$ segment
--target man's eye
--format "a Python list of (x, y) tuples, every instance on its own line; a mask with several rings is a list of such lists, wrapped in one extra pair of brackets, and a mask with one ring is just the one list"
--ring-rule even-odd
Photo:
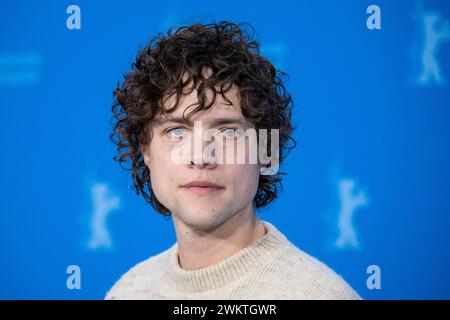
[(241, 129), (233, 128), (226, 128), (221, 131), (222, 136), (226, 138), (236, 138), (240, 136), (241, 134)]
[(185, 131), (187, 131), (183, 128), (179, 127), (175, 128), (174, 128), (167, 130), (167, 133), (170, 139), (172, 139), (177, 140), (181, 138), (186, 134)]

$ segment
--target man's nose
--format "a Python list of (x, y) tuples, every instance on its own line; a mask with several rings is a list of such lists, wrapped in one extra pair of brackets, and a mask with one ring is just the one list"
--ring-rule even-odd
[(204, 141), (203, 138), (202, 132), (194, 132), (192, 144), (191, 143), (192, 149), (190, 165), (194, 165), (200, 167), (198, 168), (203, 168), (207, 166), (209, 167), (213, 167), (217, 166), (217, 162), (215, 158), (215, 151), (212, 152), (212, 154), (208, 153), (209, 154), (204, 154), (206, 147), (210, 144), (215, 142), (208, 141)]

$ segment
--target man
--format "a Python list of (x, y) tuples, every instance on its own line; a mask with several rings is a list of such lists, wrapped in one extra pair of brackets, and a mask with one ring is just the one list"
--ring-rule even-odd
[[(115, 158), (121, 163), (130, 162), (134, 187), (158, 212), (173, 218), (177, 242), (167, 250), (138, 264), (125, 274), (107, 294), (106, 299), (359, 299), (358, 295), (333, 271), (295, 246), (270, 222), (259, 220), (255, 209), (265, 207), (276, 198), (281, 179), (278, 167), (289, 149), (288, 142), (292, 140), (291, 107), (292, 101), (280, 78), (281, 73), (270, 62), (259, 55), (259, 45), (238, 25), (224, 21), (216, 24), (198, 24), (169, 30), (168, 34), (156, 37), (139, 53), (132, 70), (115, 91), (114, 117), (116, 121), (112, 137), (121, 155)], [(272, 153), (268, 162), (265, 156), (268, 146)]]

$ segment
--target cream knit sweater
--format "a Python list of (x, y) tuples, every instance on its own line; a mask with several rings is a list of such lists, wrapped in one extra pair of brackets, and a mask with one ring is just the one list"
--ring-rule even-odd
[(274, 226), (270, 222), (262, 221), (267, 231), (265, 235), (246, 248), (218, 263), (198, 270), (183, 270), (178, 263), (177, 243), (165, 251), (138, 264), (122, 276), (106, 295), (106, 299), (248, 299), (360, 299), (357, 293), (339, 276), (325, 265), (296, 247)]

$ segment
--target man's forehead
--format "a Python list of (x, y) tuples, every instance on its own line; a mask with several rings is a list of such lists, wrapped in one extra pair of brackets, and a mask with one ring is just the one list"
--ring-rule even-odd
[[(172, 119), (188, 118), (189, 114), (189, 121), (201, 120), (203, 122), (212, 122), (218, 119), (239, 119), (245, 124), (246, 120), (242, 113), (239, 100), (239, 91), (237, 86), (233, 85), (230, 89), (223, 93), (225, 97), (217, 91), (213, 104), (207, 109), (194, 110), (199, 107), (199, 102), (196, 89), (189, 93), (182, 95), (177, 104), (177, 96), (174, 94), (164, 100), (163, 103), (161, 112), (156, 115), (154, 119), (155, 124), (165, 123)], [(207, 100), (205, 104), (210, 104), (213, 97), (212, 93), (209, 89), (207, 92)], [(176, 104), (176, 108), (174, 109), (175, 104)], [(166, 111), (171, 110), (171, 112)]]
[(239, 106), (235, 104), (231, 105), (223, 103), (216, 103), (209, 108), (210, 109), (194, 111), (198, 105), (193, 105), (187, 106), (179, 105), (173, 112), (161, 114), (158, 114), (153, 120), (154, 125), (159, 126), (171, 122), (183, 123), (187, 125), (192, 125), (196, 121), (200, 121), (206, 125), (214, 126), (219, 124), (234, 123), (240, 124), (244, 126), (253, 126), (243, 115)]
[(190, 99), (181, 99), (175, 109), (170, 112), (166, 112), (169, 110), (173, 110), (174, 104), (167, 103), (163, 106), (162, 111), (154, 119), (160, 118), (181, 117), (189, 114), (192, 119), (207, 117), (239, 116), (243, 117), (241, 109), (238, 100), (231, 100), (230, 99), (231, 103), (216, 98), (213, 104), (207, 109), (201, 109), (194, 112), (199, 106), (198, 100), (194, 101)]
[[(240, 109), (239, 102), (239, 88), (234, 84), (225, 92), (221, 93), (219, 86), (215, 88), (216, 92), (215, 97), (211, 89), (205, 89), (204, 93), (206, 97), (207, 102), (210, 102), (214, 98), (214, 105), (224, 106), (226, 110), (228, 106), (229, 109)], [(198, 94), (197, 88), (193, 89), (190, 84), (183, 89), (183, 94), (179, 98), (177, 107), (177, 111), (182, 112), (188, 107), (199, 103)], [(165, 96), (162, 102), (163, 103), (162, 108), (164, 110), (172, 109), (178, 99), (177, 94), (173, 93)]]
[(159, 116), (154, 118), (153, 122), (156, 126), (163, 125), (170, 122), (183, 123), (188, 125), (192, 125), (196, 121), (200, 121), (207, 125), (214, 125), (230, 123), (234, 123), (241, 124), (245, 126), (251, 125), (245, 118), (242, 114), (235, 111), (233, 112), (219, 112), (208, 114), (202, 114), (203, 111), (199, 111), (188, 118), (181, 114), (177, 114), (173, 113)]
[(206, 109), (201, 109), (197, 111), (192, 111), (198, 108), (199, 104), (197, 103), (187, 105), (183, 103), (179, 103), (175, 110), (168, 112), (166, 111), (172, 108), (168, 107), (163, 108), (164, 113), (160, 113), (154, 118), (159, 118), (180, 117), (192, 113), (191, 116), (193, 118), (204, 116), (214, 116), (243, 115), (238, 105), (234, 104), (230, 105), (223, 103), (219, 103), (215, 102), (210, 108)]

